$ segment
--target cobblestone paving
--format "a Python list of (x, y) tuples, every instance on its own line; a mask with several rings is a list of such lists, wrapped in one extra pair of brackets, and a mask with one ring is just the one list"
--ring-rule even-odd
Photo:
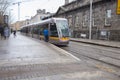
[[(107, 74), (104, 72), (98, 71), (92, 68), (86, 67), (88, 66), (83, 65), (80, 63), (71, 63), (63, 64), (65, 63), (59, 64), (57, 63), (53, 64), (50, 63), (46, 64), (37, 64), (16, 66), (8, 66), (0, 67), (0, 80), (100, 80), (104, 79), (109, 80), (114, 80), (114, 77), (106, 76)], [(118, 79), (117, 79), (115, 80), (120, 80)], [(104, 75), (105, 73), (105, 77)]]

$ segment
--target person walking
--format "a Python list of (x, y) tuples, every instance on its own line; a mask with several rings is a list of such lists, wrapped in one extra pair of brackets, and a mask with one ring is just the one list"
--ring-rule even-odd
[(1, 40), (4, 36), (4, 29), (1, 23), (0, 26), (0, 30)]
[(9, 29), (6, 25), (4, 28), (4, 39), (8, 38), (9, 36), (9, 32), (10, 34)]
[(45, 42), (48, 42), (49, 38), (49, 34), (47, 33), (49, 33), (47, 28), (45, 29), (44, 30), (44, 38)]
[(13, 31), (14, 39), (16, 36), (16, 30)]

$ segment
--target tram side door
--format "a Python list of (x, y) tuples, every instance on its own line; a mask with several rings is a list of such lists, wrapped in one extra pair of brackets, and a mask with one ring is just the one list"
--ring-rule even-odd
[(49, 41), (54, 43), (58, 41), (59, 40), (57, 28), (55, 23), (50, 23), (50, 25), (49, 29), (50, 27), (49, 31), (50, 29), (49, 37)]

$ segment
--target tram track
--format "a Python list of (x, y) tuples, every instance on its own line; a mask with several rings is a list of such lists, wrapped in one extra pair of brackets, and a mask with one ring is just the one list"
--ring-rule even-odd
[[(74, 53), (76, 53), (83, 56), (93, 59), (100, 61), (104, 61), (104, 62), (115, 65), (116, 67), (120, 68), (119, 62), (118, 65), (105, 61), (103, 60), (105, 59), (102, 60), (102, 58), (108, 58), (111, 60), (115, 60), (116, 61), (120, 60), (120, 59), (113, 57), (101, 54), (97, 52), (96, 51), (96, 55), (95, 53), (90, 53), (92, 52), (85, 50), (87, 51), (85, 51), (81, 49), (78, 51), (76, 51), (72, 49), (71, 52)], [(73, 52), (73, 51), (74, 51), (75, 52)], [(81, 53), (80, 54), (80, 52), (81, 52)], [(88, 53), (89, 53), (89, 54), (88, 55)]]
[[(111, 52), (107, 53), (104, 52), (107, 52), (103, 50), (99, 51), (96, 50), (95, 53), (92, 53), (92, 50), (90, 53), (90, 50), (86, 49), (85, 50), (86, 52), (84, 54), (88, 53), (94, 54), (100, 56), (106, 57), (117, 60), (120, 60), (120, 56), (119, 58), (120, 55), (119, 55), (114, 52), (115, 53), (109, 53)], [(81, 52), (81, 50), (84, 51), (84, 50), (85, 49), (80, 49)], [(87, 54), (89, 55), (91, 54)]]
[[(111, 50), (110, 49), (106, 49), (106, 47), (101, 47), (99, 46), (100, 48), (97, 47), (97, 46), (85, 46), (85, 45), (81, 45), (81, 44), (75, 44), (79, 46), (83, 46), (83, 48), (82, 47), (81, 48), (79, 48), (80, 50), (86, 51), (86, 52), (95, 52), (95, 54), (97, 54), (115, 59), (120, 60), (120, 52), (119, 51)], [(85, 47), (85, 48), (84, 48)], [(92, 53), (93, 54), (93, 53)]]
[[(94, 61), (92, 60), (97, 61), (103, 64), (106, 64), (113, 67), (120, 68), (120, 66), (113, 64), (100, 60), (96, 58), (91, 57), (84, 55), (81, 54), (79, 56), (83, 57), (82, 58), (82, 61), (86, 62), (86, 60), (83, 60), (83, 58), (86, 59), (86, 57), (88, 61), (89, 60)], [(106, 71), (114, 74), (120, 77), (120, 74), (115, 72), (116, 71), (111, 71), (113, 72), (106, 70), (104, 71)], [(73, 51), (68, 51), (69, 53), (80, 54), (78, 53)], [(92, 65), (92, 67), (99, 68), (99, 69), (101, 68), (96, 65)], [(87, 62), (87, 63), (91, 64), (88, 62)], [(81, 58), (80, 57), (80, 59), (81, 59)], [(94, 63), (93, 62), (93, 64), (94, 64)]]
[[(99, 49), (97, 53), (97, 51), (94, 53), (91, 52), (94, 50), (88, 49), (86, 49), (90, 47), (88, 47), (84, 49), (78, 48), (79, 43), (77, 46), (77, 48), (73, 46), (73, 43), (71, 48), (71, 46), (65, 47), (60, 47), (63, 49), (67, 51), (75, 56), (76, 56), (82, 60), (83, 61), (88, 63), (92, 66), (103, 70), (114, 74), (120, 77), (120, 69), (119, 71), (120, 67), (119, 62), (118, 65), (106, 60), (100, 58), (98, 57), (103, 57), (104, 59), (104, 57), (109, 59), (112, 60), (120, 61), (119, 56), (118, 57), (106, 55), (103, 55), (105, 54), (100, 52), (99, 54)], [(120, 53), (113, 53), (118, 55)], [(96, 63), (98, 64), (93, 64), (95, 63)], [(107, 51), (106, 49), (105, 51)], [(90, 64), (91, 62), (92, 64)], [(100, 66), (99, 64), (100, 62)]]

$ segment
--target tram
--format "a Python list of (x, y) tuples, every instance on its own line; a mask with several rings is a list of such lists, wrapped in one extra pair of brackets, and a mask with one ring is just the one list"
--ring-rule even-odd
[(44, 34), (43, 33), (44, 29), (46, 29), (47, 28), (49, 32), (49, 42), (54, 44), (57, 45), (68, 45), (69, 43), (69, 29), (67, 19), (63, 18), (51, 18), (49, 19), (48, 19), (35, 23), (23, 26), (21, 29), (21, 33), (23, 33), (32, 37), (39, 38), (40, 40), (44, 40)]

